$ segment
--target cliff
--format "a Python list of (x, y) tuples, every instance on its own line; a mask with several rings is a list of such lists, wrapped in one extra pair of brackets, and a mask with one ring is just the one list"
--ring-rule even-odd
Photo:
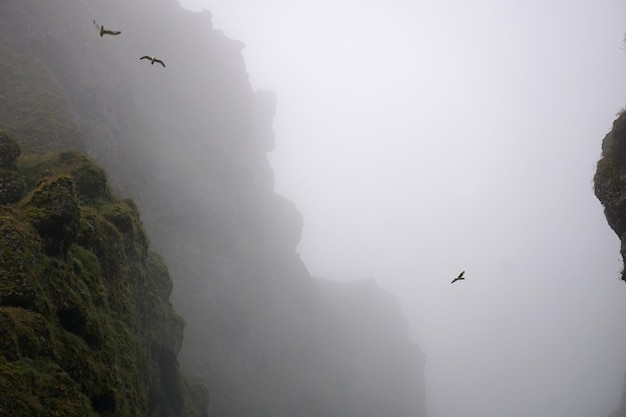
[[(609, 225), (615, 232), (622, 242), (620, 252), (626, 266), (626, 139), (626, 112), (621, 112), (613, 124), (613, 128), (605, 137), (602, 142), (602, 156), (597, 165), (597, 169), (594, 178), (594, 190), (596, 196), (602, 204)], [(626, 281), (625, 268), (622, 272), (622, 279)]]
[[(594, 177), (594, 188), (596, 196), (602, 204), (609, 226), (615, 231), (621, 242), (620, 252), (624, 265), (622, 272), (621, 279), (626, 281), (626, 112), (622, 111), (614, 122), (611, 131), (607, 133), (602, 142), (602, 153)], [(608, 417), (620, 417), (626, 415), (626, 380), (623, 386), (624, 391), (619, 408)]]
[[(387, 296), (374, 286), (322, 284), (311, 277), (296, 251), (304, 221), (293, 203), (273, 192), (273, 175), (265, 154), (275, 147), (271, 128), (276, 99), (270, 91), (252, 91), (240, 51), (245, 45), (212, 28), (210, 13), (187, 13), (173, 0), (86, 2), (79, 0), (13, 0), (0, 4), (0, 90), (4, 96), (0, 108), (0, 127), (19, 139), (27, 152), (64, 152), (67, 148), (84, 150), (106, 170), (113, 192), (135, 200), (154, 250), (162, 254), (173, 281), (172, 302), (187, 322), (180, 358), (182, 368), (203, 378), (209, 389), (209, 414), (236, 416), (425, 416), (423, 370), (425, 358), (410, 340), (401, 314)], [(119, 37), (99, 37), (92, 20), (123, 32)], [(155, 54), (166, 62), (166, 69), (138, 59), (145, 54)]]

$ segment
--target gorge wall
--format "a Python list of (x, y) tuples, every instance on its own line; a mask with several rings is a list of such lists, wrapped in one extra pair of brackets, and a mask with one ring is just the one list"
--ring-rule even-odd
[[(614, 122), (612, 128), (603, 139), (601, 160), (599, 160), (594, 178), (594, 190), (596, 196), (602, 204), (609, 226), (615, 231), (621, 242), (620, 252), (624, 264), (621, 279), (626, 281), (626, 112), (622, 111)], [(619, 409), (614, 412), (610, 417), (618, 417), (626, 415), (626, 380), (623, 387), (624, 391)]]
[[(68, 149), (83, 151), (105, 168), (113, 193), (134, 198), (152, 246), (165, 260), (173, 283), (172, 302), (186, 322), (179, 360), (185, 372), (201, 377), (207, 384), (209, 416), (300, 416), (425, 417), (424, 356), (408, 336), (408, 327), (396, 301), (370, 281), (340, 284), (312, 278), (296, 251), (304, 221), (292, 202), (274, 193), (273, 174), (265, 154), (275, 147), (271, 129), (276, 97), (270, 92), (251, 89), (242, 56), (243, 44), (212, 28), (210, 13), (187, 13), (173, 0), (148, 0), (95, 2), (80, 0), (8, 0), (0, 5), (0, 127), (21, 144), (24, 162), (33, 157), (55, 160)], [(179, 385), (174, 415), (201, 413), (205, 399), (201, 385), (179, 375), (176, 355), (181, 348), (182, 324), (169, 305), (165, 268), (154, 271), (146, 237), (136, 226), (131, 230), (142, 239), (141, 266), (155, 272), (159, 306), (141, 311), (147, 316), (132, 327), (146, 340), (166, 340), (173, 374), (156, 374), (146, 365), (147, 379), (159, 387), (168, 375)], [(106, 202), (116, 205), (139, 225), (135, 203)], [(123, 32), (120, 36), (99, 36), (92, 21)], [(118, 278), (124, 282), (150, 274), (123, 261), (132, 274)], [(48, 179), (68, 174), (60, 168), (46, 168), (37, 175)], [(166, 69), (138, 57), (148, 54), (165, 60)], [(128, 308), (138, 308), (143, 302), (139, 293), (130, 298)], [(116, 323), (129, 319), (106, 311), (100, 313)], [(175, 335), (149, 333), (154, 326), (172, 331)], [(66, 243), (70, 250), (80, 250), (76, 241)], [(73, 268), (70, 260), (62, 260), (64, 270)], [(32, 359), (27, 353), (20, 353), (21, 360)], [(92, 209), (108, 214), (106, 206)]]

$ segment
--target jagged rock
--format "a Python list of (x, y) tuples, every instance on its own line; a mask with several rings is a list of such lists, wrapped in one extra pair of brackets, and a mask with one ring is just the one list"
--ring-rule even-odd
[(15, 170), (15, 161), (21, 152), (21, 148), (15, 140), (5, 132), (0, 131), (0, 168), (8, 170)]
[[(620, 251), (626, 267), (626, 112), (622, 112), (614, 122), (612, 130), (605, 136), (602, 145), (602, 157), (598, 163), (594, 179), (594, 193), (603, 205), (608, 224), (615, 232), (622, 242)], [(626, 275), (623, 271), (622, 279), (626, 280)]]

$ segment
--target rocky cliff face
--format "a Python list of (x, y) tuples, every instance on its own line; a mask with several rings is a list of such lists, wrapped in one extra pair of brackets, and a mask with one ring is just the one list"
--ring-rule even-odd
[[(594, 186), (595, 194), (604, 207), (605, 215), (610, 226), (618, 236), (622, 243), (620, 251), (626, 266), (626, 112), (622, 112), (614, 122), (612, 130), (604, 137), (602, 144), (602, 157), (598, 163), (596, 173), (594, 177)], [(625, 268), (622, 273), (622, 279), (626, 280)]]
[[(612, 129), (604, 138), (602, 144), (602, 156), (597, 165), (597, 169), (594, 178), (594, 186), (595, 194), (604, 207), (605, 215), (610, 226), (620, 238), (621, 244), (620, 253), (624, 263), (621, 279), (626, 281), (626, 112), (622, 111), (614, 122)], [(620, 417), (626, 415), (626, 395), (625, 391), (619, 408), (609, 417)], [(623, 387), (626, 390), (626, 380)]]
[[(184, 368), (202, 377), (209, 387), (209, 414), (235, 416), (338, 416), (381, 417), (424, 416), (423, 356), (409, 339), (400, 314), (376, 287), (322, 285), (311, 277), (296, 251), (304, 221), (292, 203), (273, 192), (273, 174), (265, 155), (275, 147), (271, 127), (275, 104), (274, 94), (251, 89), (241, 54), (243, 44), (212, 28), (209, 13), (194, 14), (180, 9), (174, 0), (150, 0), (91, 2), (80, 0), (13, 0), (0, 3), (0, 91), (15, 85), (23, 86), (0, 105), (0, 126), (23, 141), (32, 152), (84, 149), (106, 169), (115, 192), (134, 197), (153, 246), (166, 260), (174, 285), (172, 300), (187, 322), (180, 359)], [(92, 20), (123, 32), (119, 37), (99, 37)], [(168, 67), (152, 66), (138, 57), (147, 54), (160, 56)], [(41, 90), (31, 79), (54, 79)], [(23, 102), (23, 97), (39, 98), (45, 92), (45, 100)], [(37, 130), (24, 120), (25, 116), (37, 121)]]

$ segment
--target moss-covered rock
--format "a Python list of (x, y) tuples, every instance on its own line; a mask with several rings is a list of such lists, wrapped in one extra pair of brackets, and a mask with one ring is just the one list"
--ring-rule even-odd
[(94, 165), (91, 161), (86, 161), (83, 163), (79, 163), (77, 167), (71, 170), (71, 174), (74, 179), (78, 194), (81, 200), (86, 203), (102, 201), (100, 202), (111, 201), (111, 194), (107, 182), (105, 173), (103, 169)]
[(37, 276), (42, 272), (37, 254), (42, 250), (41, 243), (38, 237), (28, 226), (17, 222), (13, 217), (13, 212), (3, 211), (0, 220), (0, 305), (5, 306), (19, 307), (31, 310), (39, 311), (43, 309), (40, 285), (37, 281)]
[(2, 402), (0, 402), (0, 416), (4, 417), (15, 416), (28, 417), (51, 416), (70, 416), (97, 417), (98, 415), (87, 397), (80, 390), (71, 376), (52, 361), (34, 361), (26, 358), (15, 361), (10, 361), (0, 355), (0, 391), (2, 395)]
[(19, 158), (17, 162), (19, 172), (23, 175), (28, 190), (34, 189), (42, 179), (63, 175), (69, 175), (74, 183), (77, 197), (82, 204), (101, 205), (112, 202), (112, 196), (104, 170), (95, 164), (92, 159), (77, 151), (64, 151), (56, 153), (29, 153)]
[(117, 200), (109, 190), (104, 171), (77, 151), (46, 154), (25, 153), (17, 162), (18, 174), (23, 177), (28, 194), (14, 206), (0, 206), (0, 399), (0, 416), (153, 416), (157, 417), (206, 416), (207, 399), (206, 388), (202, 383), (190, 383), (181, 376), (177, 357), (182, 343), (184, 320), (174, 312), (169, 300), (172, 285), (167, 268), (161, 257), (150, 250), (137, 207), (132, 200)]
[(78, 236), (80, 221), (80, 209), (72, 178), (68, 176), (62, 176), (52, 179), (42, 179), (36, 189), (23, 206), (24, 214), (37, 230), (42, 239), (47, 253), (51, 255), (65, 255)]
[(132, 200), (126, 199), (118, 203), (107, 205), (103, 210), (102, 214), (104, 218), (114, 225), (124, 238), (124, 247), (127, 255), (132, 256), (138, 260), (145, 260), (147, 256), (148, 239), (143, 229), (138, 210), (135, 204)]

